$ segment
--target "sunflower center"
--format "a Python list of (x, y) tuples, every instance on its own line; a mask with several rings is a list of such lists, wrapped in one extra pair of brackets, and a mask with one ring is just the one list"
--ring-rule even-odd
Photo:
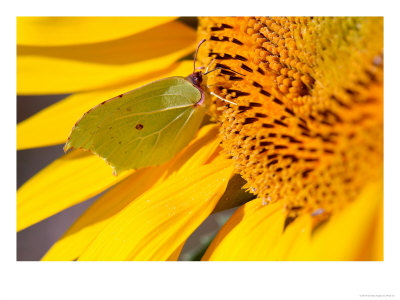
[(201, 18), (199, 36), (208, 40), (200, 51), (199, 58), (205, 65), (215, 58), (215, 66), (224, 68), (219, 72), (212, 72), (207, 80), (211, 90), (222, 97), (235, 102), (237, 107), (214, 99), (215, 111), (221, 122), (222, 145), (226, 154), (237, 162), (237, 170), (247, 182), (246, 188), (267, 202), (283, 201), (292, 217), (304, 212), (315, 214), (329, 214), (342, 208), (356, 196), (364, 185), (381, 174), (383, 155), (383, 24), (382, 18), (282, 18), (251, 17), (247, 18)]

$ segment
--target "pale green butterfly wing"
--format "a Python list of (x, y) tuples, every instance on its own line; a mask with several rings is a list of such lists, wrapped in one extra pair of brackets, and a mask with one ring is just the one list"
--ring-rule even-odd
[(126, 169), (133, 169), (160, 164), (169, 160), (192, 140), (205, 114), (205, 108), (201, 105), (196, 105), (202, 97), (202, 93), (186, 79), (182, 77), (171, 77), (156, 81), (111, 99), (100, 104), (89, 111), (76, 123), (64, 148), (66, 152), (69, 148), (82, 148), (90, 151), (100, 156), (113, 167), (115, 175)]

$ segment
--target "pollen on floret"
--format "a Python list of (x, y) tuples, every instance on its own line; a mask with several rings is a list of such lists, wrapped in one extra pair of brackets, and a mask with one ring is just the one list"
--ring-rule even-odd
[(237, 171), (247, 182), (246, 188), (261, 199), (271, 199), (284, 202), (291, 217), (305, 212), (315, 216), (326, 215), (341, 209), (355, 197), (365, 183), (379, 175), (383, 159), (383, 18), (308, 18), (304, 17), (288, 18), (251, 17), (235, 18), (210, 17), (200, 19), (199, 35), (209, 40), (199, 52), (199, 58), (205, 65), (214, 58), (217, 66), (245, 74), (232, 76), (217, 72), (210, 74), (208, 83), (216, 94), (236, 102), (237, 106), (214, 101), (214, 113), (221, 122), (222, 147), (227, 156), (236, 161)]

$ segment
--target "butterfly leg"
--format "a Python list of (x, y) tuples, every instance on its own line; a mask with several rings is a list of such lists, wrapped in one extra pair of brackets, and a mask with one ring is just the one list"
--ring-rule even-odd
[(205, 71), (205, 73), (207, 73), (211, 65), (214, 63), (215, 59), (213, 59), (207, 67)]
[(213, 92), (210, 92), (210, 94), (225, 102), (227, 102), (234, 105), (238, 105), (237, 104), (233, 102), (223, 98), (222, 97), (218, 95)]

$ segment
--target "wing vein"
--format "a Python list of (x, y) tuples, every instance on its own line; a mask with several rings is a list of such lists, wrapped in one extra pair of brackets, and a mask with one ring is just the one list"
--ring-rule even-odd
[(162, 132), (163, 131), (167, 128), (182, 116), (188, 110), (184, 110), (183, 112), (176, 117), (171, 121), (169, 122), (163, 127), (157, 131), (154, 132), (150, 134), (145, 136), (141, 136), (134, 139), (130, 141), (126, 144), (125, 143), (125, 147), (127, 146), (138, 139), (143, 140), (149, 137)]
[[(135, 113), (115, 119), (114, 121), (119, 120), (133, 116), (137, 115), (148, 114), (176, 109), (182, 108), (189, 107), (193, 105), (192, 103), (188, 103), (190, 104), (179, 106), (173, 106), (170, 110), (168, 106), (166, 109), (162, 109), (158, 111), (154, 111), (145, 113)], [(106, 121), (107, 120), (111, 117), (116, 110), (113, 110), (113, 112), (109, 114), (108, 118), (104, 118), (98, 125), (97, 129), (96, 130), (89, 140), (93, 141), (98, 132), (103, 126)], [(190, 99), (184, 95), (174, 94), (163, 94), (163, 96), (181, 96), (190, 102)], [(140, 99), (139, 103), (140, 102), (146, 101), (161, 96), (157, 95), (159, 96), (153, 96), (145, 98)]]
[(190, 114), (186, 119), (184, 123), (181, 127), (178, 132), (175, 136), (173, 141), (169, 144), (172, 145), (175, 143), (175, 142), (177, 138), (180, 134), (181, 133), (183, 128), (184, 128), (191, 117), (195, 110), (194, 108), (190, 113)]
[(183, 105), (179, 106), (169, 107), (162, 109), (145, 112), (141, 112), (129, 114), (124, 116), (122, 116), (113, 120), (113, 121), (117, 121), (122, 119), (131, 117), (139, 115), (149, 115), (155, 113), (163, 112), (172, 110), (181, 108), (185, 108), (193, 105), (191, 104), (189, 105)]

